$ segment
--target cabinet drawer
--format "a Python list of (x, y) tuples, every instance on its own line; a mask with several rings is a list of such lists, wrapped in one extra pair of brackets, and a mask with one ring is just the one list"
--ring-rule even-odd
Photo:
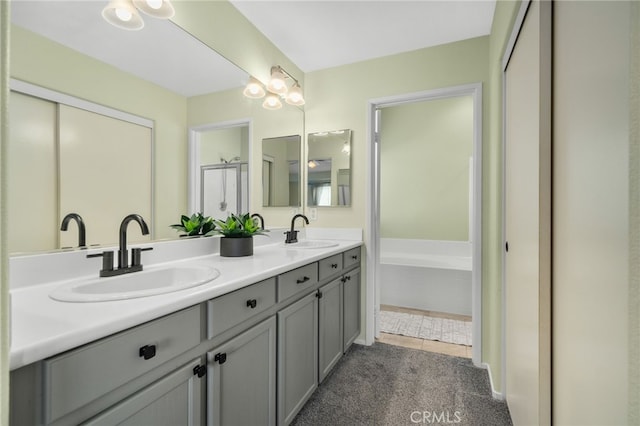
[(297, 293), (312, 287), (318, 282), (318, 263), (313, 263), (283, 274), (278, 276), (278, 300), (281, 301)]
[(276, 277), (269, 279), (208, 301), (208, 338), (212, 338), (225, 331), (259, 313), (275, 305)]
[(201, 337), (201, 305), (192, 307), (103, 339), (44, 361), (45, 422), (49, 423), (83, 406), (199, 344)]
[(346, 268), (355, 264), (360, 264), (361, 260), (361, 250), (360, 246), (355, 248), (351, 249), (343, 253), (344, 257), (344, 261), (343, 262), (344, 268)]
[(319, 280), (322, 280), (331, 276), (341, 271), (343, 267), (343, 254), (338, 254), (319, 261)]

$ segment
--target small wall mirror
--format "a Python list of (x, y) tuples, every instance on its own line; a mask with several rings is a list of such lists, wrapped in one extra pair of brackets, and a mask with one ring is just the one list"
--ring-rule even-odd
[(263, 159), (262, 164), (263, 202), (263, 207), (300, 207), (300, 173), (301, 139), (300, 135), (292, 135), (279, 137), (263, 139), (262, 144)]
[(351, 206), (351, 175), (350, 171), (351, 129), (340, 130), (313, 133), (308, 135), (307, 188), (307, 206)]

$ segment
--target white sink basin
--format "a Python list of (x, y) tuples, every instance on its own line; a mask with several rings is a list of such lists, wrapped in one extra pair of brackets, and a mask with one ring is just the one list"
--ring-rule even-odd
[(151, 268), (141, 271), (111, 277), (99, 278), (101, 277), (79, 279), (68, 281), (58, 287), (48, 296), (52, 299), (65, 302), (91, 302), (120, 300), (150, 296), (173, 292), (201, 285), (218, 278), (220, 272), (215, 268), (203, 265), (184, 265), (180, 266)]
[(285, 244), (285, 248), (296, 249), (315, 249), (328, 248), (338, 246), (339, 243), (337, 242), (326, 240), (301, 240), (296, 243)]

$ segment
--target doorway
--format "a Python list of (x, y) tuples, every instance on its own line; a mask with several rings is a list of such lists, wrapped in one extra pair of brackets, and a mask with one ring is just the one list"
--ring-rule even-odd
[[(387, 301), (396, 301), (401, 304), (412, 303), (409, 299), (419, 293), (432, 290), (414, 287), (410, 284), (400, 291), (396, 288), (389, 292), (383, 283), (390, 274), (397, 277), (399, 273), (422, 276), (428, 270), (423, 268), (425, 260), (421, 255), (438, 249), (458, 259), (448, 259), (454, 262), (468, 263), (467, 272), (469, 276), (466, 291), (469, 299), (466, 306), (462, 303), (466, 296), (452, 297), (441, 294), (435, 297), (460, 306), (443, 308), (455, 314), (464, 314), (465, 309), (472, 317), (471, 357), (475, 365), (481, 365), (481, 238), (481, 143), (482, 127), (481, 122), (482, 86), (478, 83), (373, 100), (369, 102), (370, 134), (368, 149), (368, 162), (370, 169), (368, 184), (368, 210), (367, 225), (368, 235), (366, 323), (366, 340), (369, 345), (379, 336), (382, 317), (380, 306)], [(466, 206), (461, 218), (459, 208), (453, 228), (459, 228), (454, 234), (443, 232), (442, 218), (450, 214), (441, 208), (421, 209), (417, 213), (415, 207), (425, 190), (416, 179), (413, 184), (410, 175), (406, 184), (391, 183), (392, 191), (384, 187), (390, 182), (382, 181), (385, 161), (381, 154), (390, 155), (381, 148), (381, 137), (384, 123), (383, 114), (393, 115), (394, 110), (403, 115), (418, 105), (453, 104), (469, 99), (472, 143), (467, 152), (458, 152), (457, 165), (451, 166), (446, 179), (457, 186), (456, 195), (447, 200), (441, 199), (440, 204), (457, 204)], [(405, 157), (394, 162), (400, 167), (397, 174), (407, 174), (406, 170), (400, 172), (403, 163), (426, 162), (423, 166), (411, 166), (424, 169), (430, 161), (433, 168), (438, 168), (428, 152), (421, 153), (406, 148), (395, 153)], [(402, 194), (402, 201), (396, 200), (391, 202), (395, 211), (387, 212), (381, 203), (382, 196), (386, 194)], [(458, 264), (445, 268), (452, 272), (453, 282), (457, 282), (465, 266)], [(433, 223), (442, 222), (430, 231), (424, 232), (430, 226), (420, 226), (426, 222)], [(463, 287), (458, 283), (458, 289), (450, 288), (445, 291), (456, 293)], [(401, 226), (393, 225), (394, 215), (401, 222)], [(392, 281), (407, 284), (407, 279), (401, 278)], [(434, 269), (439, 275), (443, 270), (440, 264)], [(445, 144), (438, 149), (446, 151), (449, 147)], [(460, 155), (465, 156), (464, 165), (460, 163)], [(443, 191), (441, 185), (433, 191)], [(466, 191), (461, 200), (460, 190)], [(421, 308), (414, 303), (410, 308)], [(428, 217), (422, 222), (420, 216)], [(432, 194), (423, 198), (433, 198)], [(401, 190), (399, 185), (407, 186)]]

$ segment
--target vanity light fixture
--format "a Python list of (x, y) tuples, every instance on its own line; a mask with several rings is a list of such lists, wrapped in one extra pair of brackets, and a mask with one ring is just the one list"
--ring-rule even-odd
[[(249, 81), (243, 91), (244, 96), (254, 99), (258, 99), (267, 95), (267, 99), (263, 102), (263, 107), (267, 109), (278, 109), (282, 107), (282, 99), (290, 105), (299, 106), (305, 105), (305, 101), (302, 93), (302, 89), (297, 79), (296, 79), (279, 65), (271, 67), (271, 77), (265, 88), (256, 78), (250, 77)], [(293, 80), (293, 85), (288, 89), (286, 80), (287, 78)]]
[(168, 0), (133, 0), (134, 5), (141, 11), (146, 14), (153, 17), (161, 19), (169, 19), (175, 15), (175, 10), (170, 1)]
[(278, 95), (277, 95), (273, 93), (269, 93), (266, 97), (262, 105), (265, 109), (272, 110), (276, 110), (282, 108), (282, 103)]
[(175, 11), (169, 0), (110, 0), (108, 4), (102, 11), (102, 15), (105, 20), (111, 24), (117, 27), (128, 30), (141, 30), (144, 26), (144, 22), (138, 11), (139, 10), (150, 16), (161, 19), (167, 19), (174, 16)]
[(253, 99), (259, 99), (265, 96), (266, 92), (264, 88), (260, 82), (254, 77), (250, 77), (249, 81), (243, 92), (244, 96)]

